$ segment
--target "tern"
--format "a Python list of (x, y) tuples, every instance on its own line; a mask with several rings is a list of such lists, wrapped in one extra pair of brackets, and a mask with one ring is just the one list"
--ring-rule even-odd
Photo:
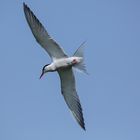
[(74, 75), (73, 71), (73, 67), (81, 71), (82, 72), (87, 73), (86, 68), (84, 63), (83, 46), (83, 42), (80, 46), (76, 51), (72, 57), (68, 57), (63, 50), (50, 36), (47, 31), (42, 24), (34, 14), (28, 6), (24, 3), (23, 2), (23, 7), (25, 15), (25, 17), (30, 28), (37, 42), (41, 45), (43, 49), (45, 49), (51, 58), (52, 62), (53, 63), (45, 65), (42, 69), (42, 72), (40, 78), (46, 73), (48, 72), (52, 72), (57, 71), (60, 77), (61, 83), (61, 92), (63, 96), (68, 107), (72, 113), (79, 125), (85, 130), (85, 125), (83, 115), (83, 113), (79, 98), (77, 94), (76, 88), (76, 84)]

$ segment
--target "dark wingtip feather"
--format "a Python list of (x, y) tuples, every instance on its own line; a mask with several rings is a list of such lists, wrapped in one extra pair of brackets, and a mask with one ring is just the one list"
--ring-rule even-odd
[(37, 25), (38, 23), (38, 26), (44, 28), (44, 30), (45, 30), (44, 26), (42, 24), (39, 20), (34, 14), (32, 10), (27, 6), (28, 5), (23, 2), (23, 7), (25, 15), (26, 18), (29, 25), (30, 26), (31, 26), (29, 20), (31, 20), (31, 16), (33, 21), (31, 21), (35, 23), (35, 21)]
[(28, 9), (27, 3), (26, 5), (24, 1), (23, 3), (23, 8), (25, 12), (25, 9)]
[(86, 130), (85, 125), (83, 117), (82, 118), (82, 119), (79, 123), (81, 127), (82, 127), (85, 132)]
[(26, 12), (31, 13), (34, 15), (33, 13), (28, 6), (28, 5), (23, 2), (23, 7), (25, 15), (26, 15)]
[(26, 16), (27, 12), (31, 12), (30, 8), (27, 6), (28, 5), (23, 2), (23, 7), (25, 15), (26, 18), (27, 14)]
[(86, 130), (85, 125), (82, 127), (85, 132)]
[(83, 123), (82, 127), (86, 132), (85, 124), (86, 123)]
[(24, 7), (26, 5), (24, 1), (23, 4)]
[(86, 130), (85, 125), (84, 121), (83, 121), (79, 123), (81, 127), (85, 132)]

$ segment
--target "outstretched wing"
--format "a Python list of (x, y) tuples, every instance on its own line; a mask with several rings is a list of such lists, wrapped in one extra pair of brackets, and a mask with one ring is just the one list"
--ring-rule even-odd
[(23, 6), (26, 19), (31, 30), (33, 34), (36, 39), (37, 42), (47, 51), (49, 55), (53, 60), (56, 59), (67, 57), (67, 56), (62, 49), (63, 48), (60, 48), (58, 44), (50, 37), (48, 33), (45, 29), (44, 27), (37, 18), (27, 5), (24, 3), (23, 2)]
[(63, 95), (66, 102), (69, 108), (77, 121), (81, 127), (85, 130), (84, 118), (83, 117), (82, 109), (79, 98), (76, 91), (75, 84), (75, 78), (73, 73), (72, 68), (68, 68), (64, 70), (58, 70), (59, 75), (61, 80), (61, 87), (62, 95)]

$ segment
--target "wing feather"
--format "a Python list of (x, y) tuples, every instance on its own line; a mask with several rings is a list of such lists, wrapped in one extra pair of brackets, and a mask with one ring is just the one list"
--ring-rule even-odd
[(34, 14), (30, 9), (24, 2), (23, 5), (23, 6), (26, 19), (29, 26), (37, 42), (47, 51), (49, 55), (53, 60), (56, 59), (67, 57), (67, 56), (62, 49), (63, 48), (60, 48), (58, 44), (52, 39), (44, 27)]
[(85, 125), (83, 116), (82, 109), (79, 98), (76, 91), (75, 84), (75, 78), (73, 73), (72, 68), (68, 68), (64, 70), (58, 70), (59, 75), (61, 80), (61, 87), (62, 95), (63, 95), (66, 102), (66, 103), (71, 111), (76, 120), (83, 129), (85, 130)]

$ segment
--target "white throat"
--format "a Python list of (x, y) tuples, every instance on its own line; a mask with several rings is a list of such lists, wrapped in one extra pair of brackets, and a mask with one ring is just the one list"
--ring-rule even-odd
[(55, 65), (53, 64), (55, 63), (52, 63), (47, 66), (45, 67), (47, 68), (45, 68), (47, 72), (51, 71), (49, 72), (54, 71), (56, 70), (56, 69)]

